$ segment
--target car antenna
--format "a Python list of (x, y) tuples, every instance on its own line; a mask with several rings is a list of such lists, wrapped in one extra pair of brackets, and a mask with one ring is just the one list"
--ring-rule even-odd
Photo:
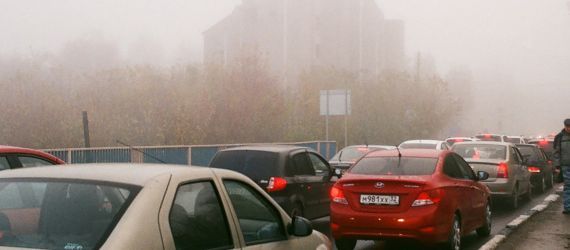
[(141, 150), (137, 149), (130, 145), (120, 141), (121, 140), (116, 140), (117, 143), (128, 147), (133, 150), (140, 152), (144, 155), (149, 157), (161, 163), (167, 164), (162, 160)]
[(396, 146), (396, 148), (398, 152), (398, 167), (400, 167), (401, 160), (401, 156), (402, 156), (400, 151), (398, 146), (397, 148)]

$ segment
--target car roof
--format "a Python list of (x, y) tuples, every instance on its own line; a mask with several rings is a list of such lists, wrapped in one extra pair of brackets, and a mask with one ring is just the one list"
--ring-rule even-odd
[(400, 149), (399, 151), (395, 149), (392, 150), (376, 151), (374, 151), (366, 155), (365, 158), (372, 157), (383, 157), (398, 156), (398, 152), (400, 152), (403, 158), (404, 157), (411, 157), (432, 158), (436, 158), (443, 154), (450, 151), (445, 150), (425, 149)]
[(429, 139), (427, 140), (421, 139), (417, 140), (410, 140), (402, 142), (401, 144), (409, 143), (413, 143), (430, 144), (436, 144), (444, 142), (444, 141), (439, 140), (435, 140)]
[(388, 148), (386, 149), (396, 148), (396, 146), (388, 145), (352, 145), (342, 148), (341, 150), (348, 148), (364, 147), (373, 148)]
[(257, 145), (243, 146), (233, 147), (221, 150), (219, 151), (242, 151), (246, 150), (257, 151), (263, 151), (279, 153), (285, 153), (290, 152), (296, 150), (306, 150), (315, 152), (314, 151), (314, 150), (310, 148), (301, 146), (285, 145), (271, 145), (267, 144), (269, 145)]
[(72, 179), (81, 180), (102, 181), (143, 186), (149, 181), (159, 176), (168, 174), (173, 175), (184, 173), (191, 171), (195, 173), (206, 172), (212, 173), (213, 169), (206, 167), (198, 167), (182, 165), (152, 164), (130, 163), (96, 163), (92, 164), (81, 164), (63, 165), (17, 169), (0, 171), (0, 179), (11, 178), (37, 178), (60, 179)]
[(447, 138), (446, 139), (446, 140), (455, 139), (464, 139), (473, 140), (477, 140), (476, 138), (470, 137), (449, 137)]
[(509, 145), (514, 146), (514, 144), (509, 142), (488, 141), (470, 141), (468, 142), (459, 142), (454, 144), (453, 146), (458, 145), (465, 145), (472, 144), (479, 145), (483, 144), (494, 145), (503, 145), (507, 146)]
[(51, 160), (60, 164), (63, 164), (64, 162), (63, 160), (56, 157), (52, 155), (42, 151), (34, 149), (18, 147), (4, 145), (0, 145), (0, 153), (13, 153), (26, 154), (37, 155)]

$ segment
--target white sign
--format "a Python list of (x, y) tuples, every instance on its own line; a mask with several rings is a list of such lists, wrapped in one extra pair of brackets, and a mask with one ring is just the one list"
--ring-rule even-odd
[[(339, 89), (337, 90), (320, 90), (320, 115), (351, 115), (351, 90)], [(327, 107), (327, 102), (328, 104), (328, 110)]]

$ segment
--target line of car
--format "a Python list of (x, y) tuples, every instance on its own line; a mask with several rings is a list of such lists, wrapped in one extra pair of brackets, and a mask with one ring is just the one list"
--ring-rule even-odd
[[(544, 149), (530, 144), (514, 144), (506, 142), (489, 142), (476, 138), (449, 138), (445, 141), (425, 140), (406, 141), (398, 146), (372, 145), (356, 145), (342, 149), (329, 161), (311, 148), (275, 145), (234, 147), (219, 151), (210, 162), (209, 168), (194, 167), (117, 165), (84, 165), (28, 169), (22, 157), (28, 157), (35, 152), (4, 153), (0, 150), (0, 169), (4, 166), (2, 160), (20, 170), (0, 171), (0, 246), (43, 248), (89, 249), (93, 248), (206, 249), (217, 248), (230, 249), (254, 246), (284, 249), (332, 249), (332, 243), (324, 234), (313, 230), (309, 220), (330, 215), (330, 227), (337, 249), (353, 249), (358, 239), (414, 239), (426, 245), (441, 245), (448, 249), (461, 249), (461, 237), (474, 230), (481, 236), (489, 235), (491, 228), (491, 203), (505, 199), (513, 207), (517, 207), (520, 198), (531, 198), (531, 186), (541, 192), (552, 186), (555, 172)], [(64, 163), (58, 159), (38, 151), (32, 158), (44, 160), (48, 165)], [(122, 237), (125, 230), (143, 240)]]

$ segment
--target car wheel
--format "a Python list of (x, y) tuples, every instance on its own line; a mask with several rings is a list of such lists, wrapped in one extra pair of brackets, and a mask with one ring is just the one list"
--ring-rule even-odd
[(337, 249), (342, 250), (353, 250), (356, 245), (357, 241), (356, 239), (335, 239), (335, 242)]
[(554, 185), (554, 173), (550, 173), (552, 174), (549, 174), (549, 177), (546, 183), (548, 189), (552, 188)]
[(295, 204), (291, 210), (290, 210), (289, 214), (291, 218), (294, 218), (295, 216), (304, 217), (304, 213), (303, 206), (299, 203), (295, 203)]
[[(531, 186), (529, 182), (529, 184), (528, 187), (524, 196), (524, 199), (527, 201), (531, 201), (532, 199), (532, 194), (533, 196), (532, 189), (532, 184)], [(544, 181), (545, 180), (541, 181), (544, 182)]]
[(450, 232), (449, 237), (444, 249), (453, 250), (460, 250), (461, 248), (461, 226), (460, 221), (456, 213), (453, 218), (453, 222), (452, 223)]
[(489, 202), (488, 202), (485, 209), (485, 221), (483, 225), (479, 228), (476, 229), (478, 236), (483, 237), (489, 236), (491, 232), (492, 226), (492, 215), (491, 208)]
[(518, 202), (519, 198), (518, 191), (518, 185), (514, 185), (516, 186), (514, 187), (510, 198), (509, 204), (512, 209), (514, 209), (518, 208)]
[(547, 178), (543, 175), (538, 182), (537, 185), (536, 190), (537, 188), (537, 192), (542, 193), (546, 190), (546, 182), (545, 178)]

